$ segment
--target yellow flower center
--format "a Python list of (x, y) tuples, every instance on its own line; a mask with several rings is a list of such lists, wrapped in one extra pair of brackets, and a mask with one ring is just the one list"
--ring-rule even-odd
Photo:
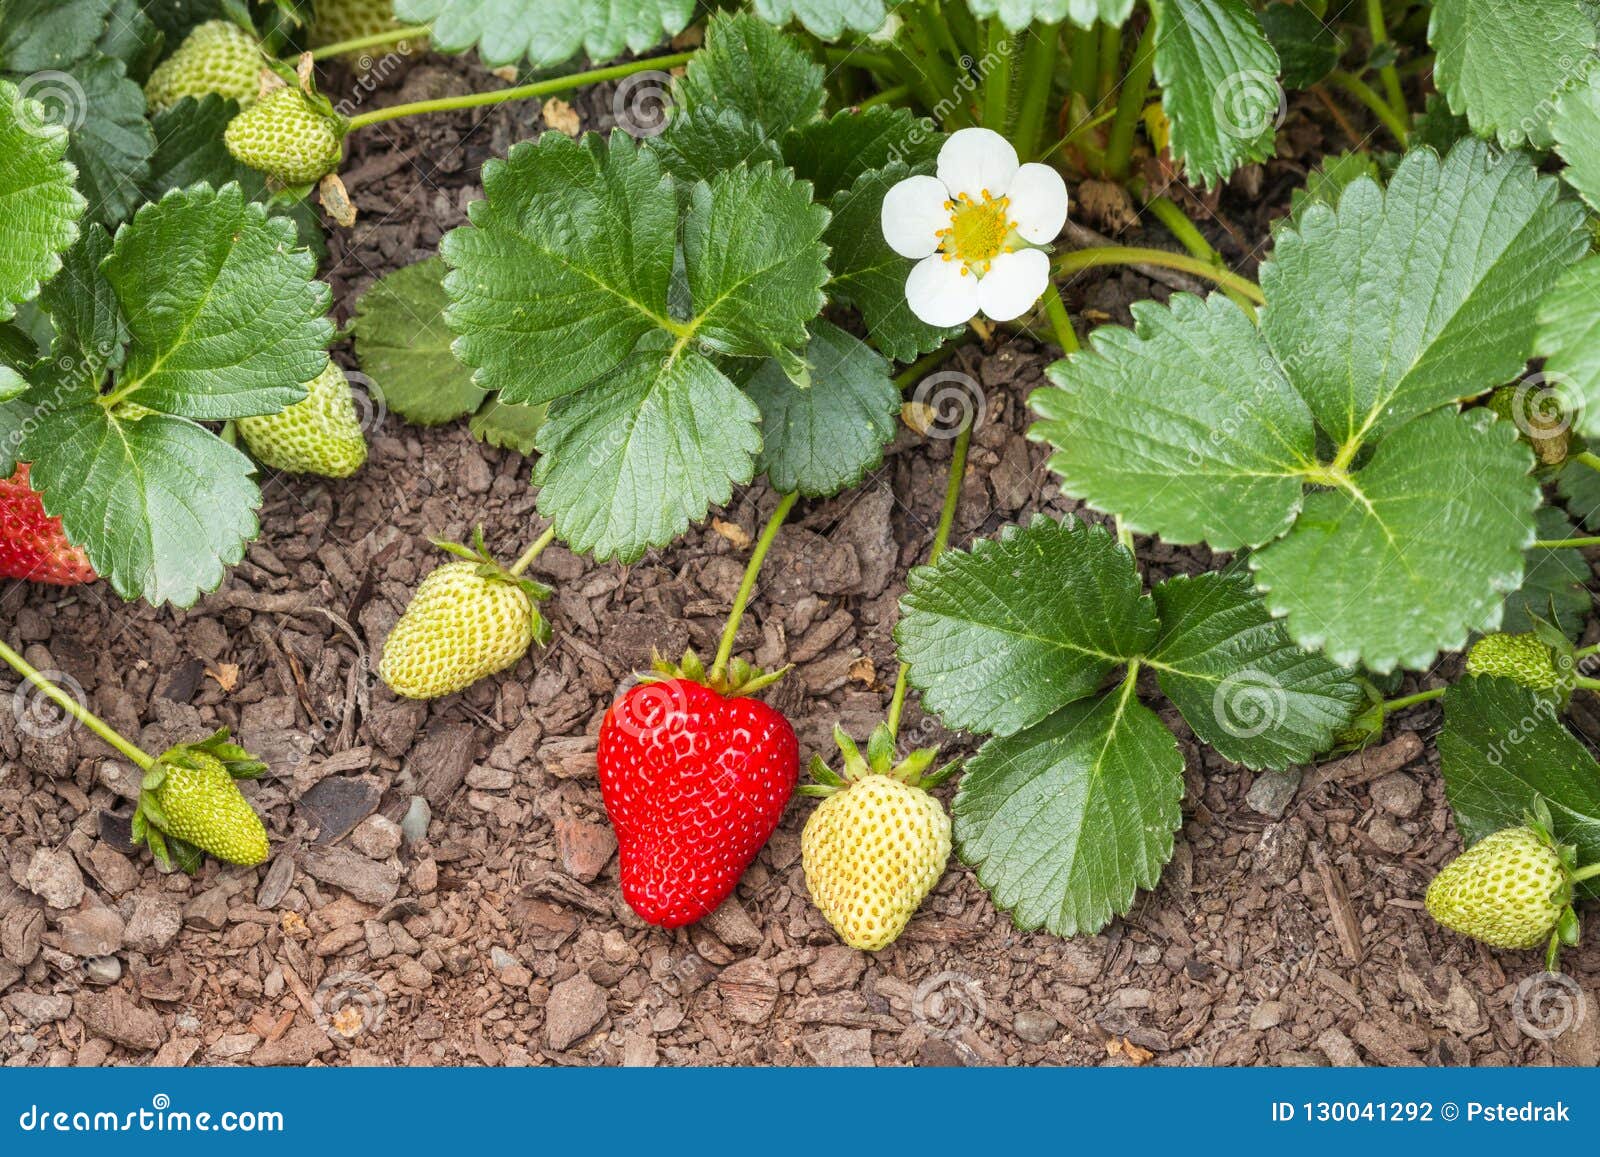
[(1014, 226), (1009, 216), (1009, 197), (992, 197), (986, 189), (976, 202), (966, 193), (960, 194), (956, 200), (946, 202), (946, 208), (950, 213), (950, 227), (939, 231), (940, 247), (946, 259), (962, 262), (964, 274), (970, 270), (980, 276), (986, 273), (991, 260), (1010, 249)]

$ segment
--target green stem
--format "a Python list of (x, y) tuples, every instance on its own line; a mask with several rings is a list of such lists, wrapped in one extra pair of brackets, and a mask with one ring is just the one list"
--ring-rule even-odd
[(1355, 74), (1337, 70), (1329, 75), (1328, 80), (1354, 97), (1362, 104), (1383, 124), (1402, 147), (1407, 146), (1409, 131), (1406, 125), (1381, 96)]
[(1600, 456), (1585, 450), (1571, 454), (1570, 458), (1596, 471), (1600, 471)]
[(1590, 879), (1600, 874), (1600, 861), (1583, 868), (1577, 869), (1571, 874), (1571, 882), (1578, 883)]
[(1193, 256), (1176, 254), (1161, 249), (1115, 246), (1102, 246), (1066, 252), (1056, 257), (1053, 264), (1056, 275), (1064, 275), (1099, 267), (1148, 264), (1169, 268), (1212, 281), (1225, 288), (1232, 288), (1257, 305), (1265, 305), (1265, 299), (1259, 286), (1250, 280), (1230, 271), (1218, 268)]
[(830, 47), (825, 49), (823, 54), (826, 62), (832, 65), (853, 67), (875, 72), (899, 73), (895, 63), (890, 57), (862, 49)]
[[(1380, 69), (1380, 76), (1384, 84), (1389, 108), (1402, 118), (1406, 115), (1407, 107), (1397, 70), (1392, 63)], [(1389, 43), (1383, 10), (1383, 0), (1367, 0), (1366, 6), (1369, 28), (1375, 53)]]
[(1437, 688), (1419, 692), (1411, 695), (1386, 701), (1382, 705), (1382, 709), (1385, 714), (1422, 703), (1431, 701), (1441, 698), (1449, 688)]
[(1046, 126), (1049, 122), (1053, 78), (1060, 51), (1060, 24), (1048, 24), (1036, 29), (1024, 54), (1022, 66), (1021, 109), (1015, 132), (1015, 142), (1024, 159), (1040, 156)]
[(731, 656), (737, 632), (763, 562), (798, 496), (797, 491), (784, 495), (765, 526), (748, 562), (720, 641), (710, 677), (713, 683), (723, 675)]
[(1156, 20), (1152, 17), (1147, 23), (1118, 96), (1116, 115), (1113, 122), (1106, 152), (1106, 175), (1112, 180), (1125, 181), (1130, 171), (1132, 150), (1136, 130), (1154, 72)]
[(996, 17), (989, 21), (986, 60), (987, 72), (984, 78), (983, 126), (1005, 135), (1009, 121), (1012, 68), (1009, 33), (1000, 19)]
[[(943, 504), (935, 536), (926, 565), (931, 566), (937, 563), (948, 544), (960, 496), (972, 431), (972, 425), (970, 421), (961, 428), (954, 443)], [(902, 662), (899, 668), (887, 720), (891, 735), (898, 738), (907, 685), (909, 664)]]
[(0, 658), (50, 699), (142, 770), (149, 770), (155, 763), (154, 758), (126, 740), (106, 723), (58, 687), (7, 645), (0, 641)]
[(1600, 653), (1600, 642), (1586, 647), (1579, 648), (1574, 651), (1573, 656), (1576, 659), (1586, 658)]
[(1070, 94), (1079, 97), (1085, 110), (1091, 110), (1096, 103), (1098, 78), (1097, 33), (1093, 27), (1086, 29), (1073, 29), (1069, 49), (1069, 82)]
[(1097, 65), (1096, 88), (1092, 105), (1107, 100), (1116, 89), (1117, 79), (1121, 74), (1121, 59), (1123, 43), (1122, 27), (1101, 23), (1097, 51)]
[(512, 576), (521, 576), (526, 570), (555, 538), (556, 530), (553, 524), (535, 541), (513, 565), (508, 572)]
[(314, 60), (322, 60), (369, 48), (385, 46), (409, 39), (428, 37), (432, 29), (425, 25), (404, 27), (328, 44), (314, 49), (311, 54)]
[(1600, 680), (1582, 676), (1574, 676), (1573, 680), (1573, 684), (1576, 688), (1593, 691), (1600, 691)]
[(1066, 354), (1078, 352), (1081, 348), (1069, 315), (1058, 290), (1052, 285), (1044, 295), (1044, 303), (1045, 313), (1058, 343)]
[(906, 84), (899, 84), (883, 90), (859, 102), (856, 107), (860, 109), (866, 109), (877, 105), (894, 103), (903, 99), (909, 95), (912, 89)]
[(920, 358), (894, 377), (897, 388), (902, 391), (916, 384), (930, 371), (951, 358), (964, 342), (964, 337), (945, 343), (937, 350)]
[[(1210, 264), (1220, 270), (1225, 270), (1226, 266), (1221, 257), (1205, 238), (1198, 228), (1174, 201), (1164, 195), (1145, 200), (1146, 206), (1193, 256)], [(1255, 315), (1254, 304), (1236, 289), (1225, 287), (1224, 293), (1254, 319)]]
[(1584, 548), (1600, 546), (1600, 536), (1589, 536), (1564, 539), (1546, 540), (1537, 540), (1531, 545), (1535, 548), (1550, 549)]
[(413, 102), (378, 109), (352, 117), (346, 131), (352, 131), (376, 123), (422, 114), (453, 111), (545, 96), (624, 77), (648, 70), (665, 70), (687, 63), (696, 54), (691, 51), (634, 61), (550, 79), (502, 90)]

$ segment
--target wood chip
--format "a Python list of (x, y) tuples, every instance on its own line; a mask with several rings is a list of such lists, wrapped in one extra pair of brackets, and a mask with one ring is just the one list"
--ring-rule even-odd
[(1351, 964), (1359, 964), (1365, 954), (1360, 924), (1353, 910), (1345, 881), (1336, 866), (1330, 862), (1320, 845), (1312, 845), (1312, 855), (1314, 864), (1323, 886), (1335, 932), (1345, 956)]

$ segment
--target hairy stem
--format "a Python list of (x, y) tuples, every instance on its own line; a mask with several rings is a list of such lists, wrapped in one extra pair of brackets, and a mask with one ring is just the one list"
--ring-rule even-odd
[(1035, 29), (1023, 56), (1021, 90), (1021, 109), (1015, 132), (1015, 142), (1024, 159), (1033, 159), (1041, 154), (1046, 125), (1050, 123), (1052, 83), (1060, 48), (1060, 24), (1047, 24)]
[(1069, 315), (1057, 287), (1051, 286), (1044, 295), (1044, 305), (1045, 313), (1058, 343), (1066, 354), (1078, 352), (1081, 348)]
[(764, 528), (748, 562), (722, 635), (710, 676), (713, 683), (724, 674), (732, 653), (737, 632), (763, 562), (798, 496), (795, 491), (783, 496)]
[(507, 572), (513, 576), (521, 576), (526, 570), (550, 544), (555, 539), (556, 529), (553, 525), (545, 530), (513, 565)]
[(1422, 691), (1411, 695), (1385, 701), (1382, 705), (1382, 709), (1385, 714), (1419, 704), (1441, 698), (1449, 688), (1436, 688), (1429, 690)]
[(1111, 180), (1126, 181), (1130, 170), (1132, 149), (1137, 126), (1154, 72), (1156, 22), (1152, 15), (1135, 50), (1131, 65), (1121, 87), (1106, 152), (1105, 164), (1106, 174)]
[(689, 51), (634, 61), (554, 78), (502, 90), (413, 102), (373, 110), (350, 118), (348, 132), (373, 124), (410, 116), (480, 107), (550, 95), (651, 70), (665, 70), (687, 63), (696, 53)]
[(6, 644), (0, 641), (0, 657), (20, 675), (35, 686), (50, 700), (93, 732), (110, 746), (143, 770), (149, 770), (155, 763), (154, 758), (125, 739), (105, 722), (63, 691)]
[[(1174, 201), (1164, 195), (1146, 199), (1146, 206), (1193, 256), (1210, 264), (1220, 270), (1227, 270), (1222, 258), (1206, 239), (1195, 224)], [(1254, 319), (1255, 315), (1254, 304), (1243, 294), (1231, 287), (1223, 287), (1226, 295)]]
[(1056, 257), (1053, 264), (1056, 275), (1064, 275), (1092, 268), (1125, 265), (1154, 265), (1169, 268), (1212, 281), (1225, 288), (1232, 288), (1257, 305), (1265, 305), (1265, 299), (1259, 286), (1248, 279), (1189, 255), (1175, 254), (1161, 249), (1115, 246), (1103, 246), (1070, 251)]
[(1369, 110), (1384, 126), (1403, 148), (1408, 144), (1409, 130), (1398, 114), (1384, 101), (1382, 97), (1361, 79), (1350, 72), (1336, 71), (1329, 75), (1328, 80), (1352, 96)]
[(369, 48), (381, 47), (411, 39), (422, 39), (428, 37), (431, 30), (425, 25), (404, 27), (328, 44), (312, 50), (311, 54), (314, 60), (322, 60)]
[[(927, 565), (932, 566), (937, 562), (948, 545), (959, 500), (973, 424), (969, 421), (961, 428), (954, 443), (943, 504), (933, 543), (929, 553)], [(907, 686), (909, 665), (903, 661), (899, 667), (887, 720), (891, 734), (898, 739)]]
[[(1387, 64), (1379, 72), (1385, 88), (1388, 106), (1402, 119), (1406, 116), (1407, 108), (1397, 69), (1393, 64)], [(1390, 43), (1385, 23), (1382, 0), (1365, 0), (1369, 27), (1375, 53)]]
[(904, 99), (912, 92), (908, 84), (897, 84), (862, 100), (856, 105), (860, 109), (865, 109), (883, 104), (890, 104)]
[(1012, 72), (1010, 36), (1000, 18), (996, 17), (989, 21), (986, 60), (987, 72), (984, 79), (983, 112), (982, 125), (1004, 135), (1008, 129)]

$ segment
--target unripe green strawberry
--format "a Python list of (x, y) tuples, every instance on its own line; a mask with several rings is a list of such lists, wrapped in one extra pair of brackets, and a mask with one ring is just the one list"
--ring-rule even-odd
[(145, 86), (145, 96), (151, 112), (163, 111), (186, 97), (198, 98), (211, 93), (236, 100), (243, 108), (253, 102), (259, 90), (260, 74), (266, 63), (257, 41), (245, 30), (228, 20), (211, 20), (194, 28), (174, 53), (153, 70)]
[(835, 775), (817, 757), (811, 769), (820, 786), (803, 788), (803, 793), (827, 796), (807, 820), (802, 833), (802, 862), (807, 886), (814, 903), (847, 946), (873, 952), (893, 943), (942, 875), (951, 851), (951, 823), (943, 807), (925, 788), (931, 780), (921, 776), (936, 754), (933, 749), (921, 750), (893, 766), (893, 737), (885, 725), (875, 730), (865, 760), (849, 737), (836, 728), (836, 739), (846, 759), (843, 777)]
[(319, 105), (319, 100), (296, 88), (286, 87), (271, 91), (232, 119), (224, 132), (224, 142), (235, 159), (289, 186), (312, 184), (337, 169), (341, 161), (344, 124), (337, 115)]
[[(310, 34), (310, 46), (315, 48), (378, 35), (403, 27), (395, 18), (392, 0), (319, 0)], [(364, 59), (370, 60), (371, 53), (345, 53), (345, 60), (356, 67)]]
[(1560, 678), (1550, 647), (1533, 632), (1515, 634), (1496, 633), (1484, 636), (1473, 645), (1466, 658), (1466, 671), (1472, 676), (1497, 676), (1513, 680), (1525, 687), (1536, 690), (1549, 690), (1559, 686)]
[[(485, 552), (478, 538), (477, 556), (437, 566), (421, 583), (406, 610), (386, 639), (378, 674), (396, 694), (412, 699), (430, 699), (456, 692), (517, 663), (535, 640), (546, 643), (550, 632), (534, 601), (549, 596), (549, 589), (500, 569)], [(465, 548), (439, 544), (457, 553), (466, 554)]]
[(367, 446), (359, 423), (350, 388), (342, 368), (330, 361), (326, 369), (307, 385), (307, 397), (276, 414), (238, 419), (235, 426), (253, 456), (271, 469), (341, 478), (351, 475), (367, 460)]
[(1485, 838), (1448, 864), (1432, 881), (1424, 898), (1428, 912), (1440, 925), (1498, 948), (1527, 949), (1542, 945), (1557, 928), (1570, 902), (1571, 883), (1568, 869), (1556, 848), (1536, 829), (1528, 826), (1504, 829)]
[(245, 865), (259, 864), (267, 859), (269, 848), (264, 826), (220, 758), (201, 750), (189, 749), (181, 762), (161, 765), (164, 774), (158, 785), (145, 791), (157, 808), (144, 805), (147, 820), (169, 836), (188, 842), (226, 862)]

